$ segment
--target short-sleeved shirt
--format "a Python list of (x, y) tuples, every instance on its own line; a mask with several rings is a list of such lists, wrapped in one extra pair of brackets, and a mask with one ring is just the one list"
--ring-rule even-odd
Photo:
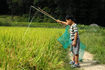
[[(73, 40), (75, 36), (75, 33), (78, 32), (77, 24), (72, 24), (74, 25), (70, 26), (70, 36), (71, 40)], [(79, 38), (79, 35), (77, 35), (77, 38)]]

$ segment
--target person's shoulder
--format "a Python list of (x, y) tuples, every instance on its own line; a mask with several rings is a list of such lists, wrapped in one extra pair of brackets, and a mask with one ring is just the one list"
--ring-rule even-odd
[(73, 27), (77, 27), (77, 26), (76, 22), (73, 26)]

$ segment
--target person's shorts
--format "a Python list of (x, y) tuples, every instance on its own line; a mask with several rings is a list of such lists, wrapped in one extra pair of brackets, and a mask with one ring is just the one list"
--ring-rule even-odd
[[(75, 55), (79, 54), (80, 43), (80, 39), (78, 38), (76, 42), (76, 46), (73, 46), (71, 42), (71, 46), (70, 51)], [(73, 42), (73, 41), (72, 40), (72, 42)]]

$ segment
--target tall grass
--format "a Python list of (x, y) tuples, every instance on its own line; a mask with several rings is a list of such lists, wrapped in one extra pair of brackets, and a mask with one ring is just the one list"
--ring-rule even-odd
[(93, 27), (85, 26), (87, 27), (84, 26), (83, 30), (85, 30), (80, 36), (81, 41), (86, 45), (86, 50), (93, 54), (94, 55), (94, 59), (98, 61), (99, 63), (104, 64), (105, 64), (105, 28), (99, 27)]
[[(0, 27), (0, 47), (1, 45), (0, 52), (0, 67), (5, 69), (12, 70), (36, 70), (34, 69), (41, 70), (57, 70), (59, 69), (66, 70), (65, 66), (65, 62), (64, 61), (67, 54), (65, 53), (67, 53), (58, 42), (57, 39), (64, 31), (64, 29), (45, 28), (30, 28), (26, 35), (25, 36), (23, 40), (23, 36), (26, 29), (24, 26), (24, 28), (22, 27)], [(69, 68), (70, 70), (70, 67)]]

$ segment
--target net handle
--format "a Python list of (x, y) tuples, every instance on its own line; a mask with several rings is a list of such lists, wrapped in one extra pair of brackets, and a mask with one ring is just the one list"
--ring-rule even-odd
[(39, 7), (37, 8), (33, 6), (30, 6), (33, 8), (47, 16), (56, 21), (56, 19), (46, 12), (40, 8)]

